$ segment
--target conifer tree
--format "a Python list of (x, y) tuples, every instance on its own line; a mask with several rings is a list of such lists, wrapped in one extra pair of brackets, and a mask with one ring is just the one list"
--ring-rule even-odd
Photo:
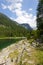
[(37, 28), (39, 32), (40, 33), (38, 33), (40, 38), (43, 38), (43, 0), (39, 0), (38, 6), (37, 9)]

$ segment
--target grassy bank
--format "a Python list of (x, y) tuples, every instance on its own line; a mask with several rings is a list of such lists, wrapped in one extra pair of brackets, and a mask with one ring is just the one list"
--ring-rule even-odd
[(35, 65), (43, 65), (43, 51), (42, 51), (38, 49), (36, 49), (33, 54), (34, 56), (33, 57), (35, 61)]

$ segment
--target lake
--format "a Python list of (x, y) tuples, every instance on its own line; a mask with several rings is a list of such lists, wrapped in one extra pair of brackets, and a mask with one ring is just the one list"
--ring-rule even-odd
[(12, 44), (13, 44), (18, 41), (22, 39), (23, 38), (8, 38), (4, 39), (6, 38), (1, 38), (0, 41), (0, 50)]

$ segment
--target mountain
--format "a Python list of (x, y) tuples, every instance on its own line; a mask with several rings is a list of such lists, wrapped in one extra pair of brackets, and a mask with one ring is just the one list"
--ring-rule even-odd
[(4, 14), (2, 13), (0, 13), (0, 37), (6, 36), (4, 37), (15, 36), (26, 36), (27, 33), (29, 33), (29, 31), (23, 27), (15, 21), (12, 20)]
[(29, 30), (33, 30), (29, 24), (25, 23), (24, 23), (20, 25), (22, 25), (22, 26)]

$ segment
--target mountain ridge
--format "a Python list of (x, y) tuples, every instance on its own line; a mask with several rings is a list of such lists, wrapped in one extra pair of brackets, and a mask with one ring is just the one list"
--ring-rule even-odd
[[(16, 37), (22, 36), (26, 36), (27, 32), (28, 33), (30, 32), (18, 23), (17, 22), (12, 20), (4, 14), (2, 13), (0, 13), (0, 36), (18, 36)], [(25, 32), (25, 33), (24, 34), (24, 32)]]
[(33, 30), (29, 24), (28, 23), (24, 23), (20, 25), (22, 25), (22, 26), (29, 30)]

